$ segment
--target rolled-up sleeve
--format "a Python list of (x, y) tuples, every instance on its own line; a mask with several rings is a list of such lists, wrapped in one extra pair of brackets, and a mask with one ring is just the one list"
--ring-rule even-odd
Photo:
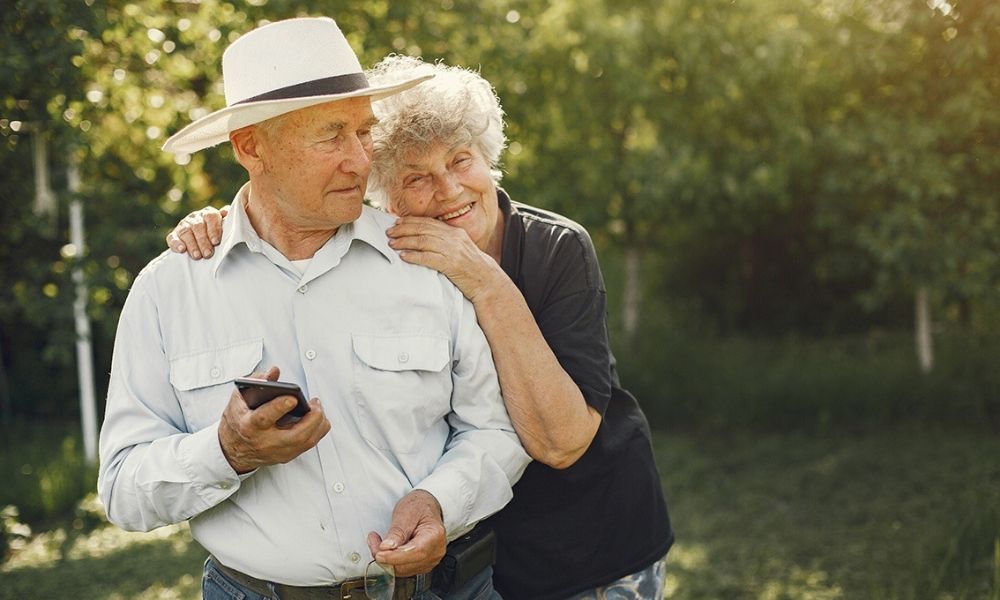
[(225, 459), (218, 441), (217, 424), (192, 433), (187, 432), (182, 410), (168, 378), (169, 368), (164, 351), (156, 306), (140, 276), (124, 305), (117, 331), (105, 417), (100, 436), (100, 464), (98, 490), (110, 521), (127, 530), (148, 531), (160, 526), (186, 520), (222, 502), (239, 487), (240, 478)]
[(501, 509), (512, 497), (512, 486), (519, 479), (530, 459), (520, 443), (504, 406), (490, 348), (484, 334), (477, 323), (473, 306), (467, 299), (456, 300), (453, 316), (453, 370), (452, 413), (447, 417), (452, 431), (444, 453), (430, 474), (414, 487), (432, 493), (441, 505), (445, 524), (449, 539), (459, 536), (480, 521)]

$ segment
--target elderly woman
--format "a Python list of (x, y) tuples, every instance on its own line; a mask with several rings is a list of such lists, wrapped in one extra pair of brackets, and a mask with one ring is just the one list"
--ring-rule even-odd
[[(513, 502), (488, 521), (499, 541), (493, 583), (509, 599), (656, 598), (662, 594), (666, 557), (673, 535), (653, 458), (648, 424), (634, 398), (620, 387), (608, 341), (604, 281), (591, 240), (584, 227), (557, 214), (512, 201), (500, 186), (499, 158), (505, 145), (501, 105), (490, 84), (475, 72), (392, 55), (367, 74), (375, 86), (430, 72), (436, 76), (430, 81), (373, 105), (379, 122), (374, 131), (373, 172), (369, 186), (373, 202), (400, 217), (387, 234), (403, 260), (432, 268), (446, 275), (473, 304), (492, 351), (509, 415), (526, 450), (535, 460), (515, 486)], [(212, 253), (210, 239), (220, 231), (218, 212), (201, 212), (183, 221), (167, 240), (175, 251), (190, 248), (192, 256)]]

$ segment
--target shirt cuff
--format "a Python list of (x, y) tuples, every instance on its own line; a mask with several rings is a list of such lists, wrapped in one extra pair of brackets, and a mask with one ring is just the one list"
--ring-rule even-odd
[(237, 490), (244, 478), (237, 474), (225, 457), (218, 439), (218, 423), (183, 437), (178, 448), (178, 458), (185, 472), (194, 484), (214, 497), (218, 496), (227, 497)]
[(423, 490), (433, 495), (441, 506), (443, 521), (448, 539), (451, 540), (471, 528), (472, 524), (467, 522), (471, 513), (471, 505), (472, 495), (467, 488), (467, 482), (463, 479), (452, 474), (444, 473), (432, 473), (413, 488)]

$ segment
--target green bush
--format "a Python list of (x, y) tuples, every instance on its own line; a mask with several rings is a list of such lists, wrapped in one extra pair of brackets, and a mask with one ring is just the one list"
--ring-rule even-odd
[(15, 505), (22, 520), (31, 524), (72, 513), (79, 500), (96, 487), (96, 467), (85, 464), (78, 433), (73, 430), (79, 425), (71, 423), (47, 423), (42, 427), (25, 423), (16, 423), (5, 428), (4, 434), (3, 451), (0, 455), (0, 475), (7, 484), (0, 486), (0, 506)]
[(794, 337), (775, 339), (692, 337), (645, 334), (633, 351), (619, 351), (619, 367), (624, 384), (636, 394), (654, 427), (671, 428), (829, 431), (864, 431), (896, 424), (919, 422), (934, 426), (1000, 430), (1000, 340), (982, 337), (940, 336), (935, 369), (927, 375), (920, 372), (914, 355), (911, 335), (885, 334), (817, 340)]

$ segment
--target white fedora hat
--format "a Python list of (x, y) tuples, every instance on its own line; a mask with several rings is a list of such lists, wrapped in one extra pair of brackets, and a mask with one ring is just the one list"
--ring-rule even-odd
[(223, 56), (223, 79), (227, 106), (193, 122), (169, 138), (163, 146), (163, 150), (174, 153), (190, 153), (227, 141), (230, 132), (290, 112), (318, 104), (347, 98), (368, 96), (374, 101), (403, 91), (431, 77), (424, 76), (393, 84), (373, 87), (369, 85), (356, 55), (333, 19), (324, 17), (289, 19), (268, 24), (241, 36), (226, 49)]

